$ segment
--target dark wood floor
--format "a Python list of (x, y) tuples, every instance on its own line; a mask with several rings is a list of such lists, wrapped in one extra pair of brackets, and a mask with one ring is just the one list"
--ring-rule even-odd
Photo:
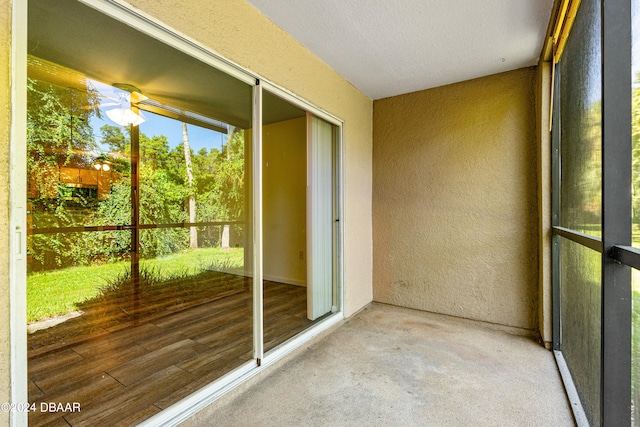
[[(50, 351), (34, 350), (29, 359), (29, 400), (38, 410), (29, 414), (29, 424), (35, 426), (119, 426), (134, 425), (157, 413), (235, 368), (252, 359), (252, 296), (249, 289), (126, 327), (100, 334), (97, 338), (81, 340), (67, 345), (59, 343)], [(265, 351), (271, 349), (310, 326), (312, 322), (306, 318), (306, 288), (270, 282), (264, 282), (264, 329)], [(41, 412), (41, 402), (68, 403), (79, 402), (81, 410), (77, 412)]]

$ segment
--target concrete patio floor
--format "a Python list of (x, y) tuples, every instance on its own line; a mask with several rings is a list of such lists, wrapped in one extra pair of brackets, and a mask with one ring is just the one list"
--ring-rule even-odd
[(303, 347), (277, 366), (215, 402), (185, 422), (184, 426), (465, 426), (574, 426), (574, 421), (552, 353), (530, 338), (509, 334), (480, 323), (381, 304), (373, 303), (331, 332)]

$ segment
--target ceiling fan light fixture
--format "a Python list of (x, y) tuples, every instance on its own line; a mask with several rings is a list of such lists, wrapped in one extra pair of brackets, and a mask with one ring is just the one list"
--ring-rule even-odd
[(130, 108), (114, 108), (106, 111), (107, 117), (115, 123), (121, 126), (127, 126), (131, 125), (138, 126), (146, 120), (141, 112), (137, 113)]

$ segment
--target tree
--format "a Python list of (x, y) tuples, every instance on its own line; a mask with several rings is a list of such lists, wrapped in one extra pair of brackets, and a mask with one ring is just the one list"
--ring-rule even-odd
[(243, 217), (244, 213), (244, 172), (245, 168), (244, 159), (244, 131), (233, 128), (231, 128), (226, 144), (223, 148), (222, 156), (225, 160), (220, 163), (216, 176), (216, 182), (214, 188), (225, 218), (234, 219), (239, 219)]
[(102, 138), (101, 142), (109, 147), (110, 152), (118, 157), (127, 157), (130, 153), (130, 142), (128, 137), (127, 139), (122, 132), (121, 127), (105, 124), (100, 129)]
[[(189, 193), (188, 202), (189, 223), (196, 223), (196, 203), (194, 191), (194, 180), (192, 168), (191, 152), (187, 130), (187, 125), (183, 121), (182, 126), (183, 142), (185, 165), (187, 176), (187, 185)], [(190, 226), (190, 236), (189, 240), (191, 249), (198, 249), (197, 230), (195, 226)]]
[[(198, 209), (198, 217), (200, 221), (214, 221), (225, 222), (243, 219), (245, 198), (244, 177), (245, 162), (244, 157), (244, 131), (230, 126), (226, 141), (221, 151), (214, 149), (207, 151), (200, 150), (194, 158), (194, 173), (197, 179)], [(224, 247), (230, 246), (231, 236), (231, 226), (227, 224), (222, 226), (222, 230), (215, 239)], [(207, 232), (207, 239), (212, 239), (211, 230)]]
[[(38, 228), (48, 228), (93, 225), (127, 225), (131, 223), (132, 202), (131, 195), (131, 131), (126, 128), (104, 124), (100, 129), (100, 145), (94, 141), (90, 117), (99, 115), (100, 94), (92, 90), (82, 92), (29, 79), (28, 91), (28, 138), (31, 223)], [(183, 140), (172, 148), (164, 134), (149, 137), (142, 133), (138, 134), (140, 148), (138, 170), (139, 185), (138, 204), (141, 224), (171, 224), (201, 221), (233, 221), (242, 219), (244, 214), (244, 132), (231, 126), (223, 149), (202, 149), (195, 153), (191, 150), (186, 124), (182, 124)], [(131, 230), (114, 230), (101, 232), (34, 234), (29, 237), (29, 252), (46, 268), (65, 265), (82, 265), (126, 259), (130, 251)], [(141, 230), (139, 242), (141, 258), (167, 255), (190, 247), (196, 249), (203, 239), (210, 245), (230, 246), (231, 228), (227, 223), (221, 230), (211, 227), (199, 237), (195, 227), (161, 227)], [(109, 187), (100, 200), (94, 198), (66, 200), (58, 195), (59, 169), (64, 166), (71, 170), (95, 172), (93, 165), (97, 151), (108, 151), (98, 157), (110, 163), (115, 176), (106, 183)]]
[[(60, 168), (64, 166), (85, 167), (92, 161), (91, 153), (97, 148), (90, 123), (90, 118), (94, 115), (99, 115), (96, 108), (100, 99), (99, 94), (94, 90), (80, 91), (29, 78), (27, 82), (27, 170), (29, 194), (29, 220), (35, 228), (50, 228), (76, 226), (84, 223), (87, 209), (91, 209), (93, 201), (81, 199), (70, 202), (59, 196), (58, 189)], [(66, 255), (74, 240), (74, 236), (62, 233), (53, 234), (35, 234), (29, 237), (28, 248), (30, 255), (43, 266), (62, 265), (67, 259)]]

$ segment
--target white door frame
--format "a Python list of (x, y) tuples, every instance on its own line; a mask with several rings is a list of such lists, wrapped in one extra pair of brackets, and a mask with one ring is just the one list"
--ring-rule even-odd
[[(26, 194), (27, 158), (26, 151), (27, 117), (27, 18), (28, 10), (26, 1), (12, 1), (11, 54), (11, 97), (10, 148), (9, 191), (10, 202), (9, 225), (9, 248), (10, 264), (9, 268), (10, 328), (11, 399), (13, 404), (24, 404), (28, 402), (27, 350), (26, 279), (27, 264), (26, 243), (27, 226), (26, 221)], [(27, 411), (11, 411), (10, 416), (10, 424), (15, 427), (27, 425)]]

